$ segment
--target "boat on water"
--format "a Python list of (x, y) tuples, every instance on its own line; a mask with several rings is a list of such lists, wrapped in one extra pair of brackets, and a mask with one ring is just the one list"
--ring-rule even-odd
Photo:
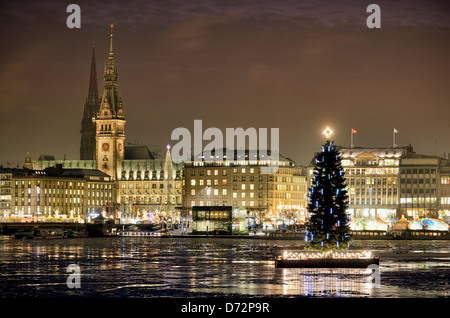
[(165, 234), (155, 231), (119, 231), (114, 235), (121, 236), (130, 236), (137, 237), (135, 236), (142, 237), (160, 237)]
[(19, 231), (17, 232), (13, 235), (15, 239), (48, 239), (61, 238), (65, 238), (64, 231), (63, 231), (59, 229), (55, 229), (41, 230), (36, 229), (32, 230), (24, 231)]
[(33, 231), (19, 231), (13, 234), (13, 235), (15, 239), (32, 239), (34, 238)]
[(67, 230), (65, 231), (64, 232), (64, 236), (68, 238), (80, 238), (87, 237), (89, 236), (87, 231), (68, 230)]

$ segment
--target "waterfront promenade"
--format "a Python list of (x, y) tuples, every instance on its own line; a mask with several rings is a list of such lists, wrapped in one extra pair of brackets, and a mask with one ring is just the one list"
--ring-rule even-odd
[[(259, 232), (249, 232), (230, 234), (220, 234), (213, 231), (199, 234), (192, 231), (193, 228), (164, 230), (160, 226), (156, 226), (152, 224), (133, 224), (103, 223), (99, 224), (93, 223), (57, 222), (29, 222), (25, 223), (21, 222), (12, 222), (8, 223), (0, 223), (0, 235), (5, 236), (11, 236), (18, 232), (23, 232), (37, 230), (47, 231), (52, 230), (65, 231), (86, 232), (89, 237), (128, 236), (150, 236), (149, 233), (158, 234), (153, 236), (163, 238), (231, 238), (254, 239), (273, 239), (296, 240), (304, 240), (304, 227), (298, 231), (292, 231), (278, 230)], [(406, 230), (404, 231), (352, 231), (351, 234), (354, 240), (424, 240), (450, 240), (450, 231), (415, 230)]]

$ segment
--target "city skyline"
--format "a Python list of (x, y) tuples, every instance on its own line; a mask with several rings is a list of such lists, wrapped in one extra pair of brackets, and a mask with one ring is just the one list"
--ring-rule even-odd
[(178, 127), (193, 128), (194, 119), (202, 119), (206, 127), (280, 128), (280, 151), (299, 164), (307, 166), (324, 140), (322, 132), (327, 125), (333, 128), (336, 145), (350, 146), (351, 129), (357, 130), (354, 140), (355, 147), (390, 147), (394, 128), (399, 131), (396, 143), (400, 146), (412, 145), (417, 152), (440, 156), (450, 151), (446, 119), (450, 113), (446, 104), (450, 96), (447, 88), (450, 65), (448, 58), (449, 38), (448, 3), (436, 1), (425, 4), (421, 2), (397, 2), (391, 5), (380, 0), (382, 28), (374, 30), (366, 27), (367, 4), (348, 1), (338, 5), (328, 2), (313, 5), (306, 2), (285, 1), (261, 5), (257, 2), (234, 1), (230, 3), (193, 1), (188, 3), (173, 1), (164, 5), (137, 1), (123, 8), (118, 5), (79, 3), (81, 10), (81, 29), (68, 29), (66, 25), (66, 5), (51, 1), (11, 3), (3, 10), (1, 46), (7, 48), (0, 66), (0, 82), (5, 99), (1, 110), (7, 121), (2, 123), (0, 146), (0, 164), (14, 166), (22, 164), (28, 151), (35, 161), (40, 154), (53, 154), (57, 158), (79, 159), (80, 124), (88, 88), (92, 42), (96, 45), (97, 73), (101, 79), (109, 45), (108, 38), (110, 22), (115, 24), (115, 51), (127, 125), (127, 140), (138, 140), (140, 144), (163, 145), (177, 143), (170, 140), (171, 132)]

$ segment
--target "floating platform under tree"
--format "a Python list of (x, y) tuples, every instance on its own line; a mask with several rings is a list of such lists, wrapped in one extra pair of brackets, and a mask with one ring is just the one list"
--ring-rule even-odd
[(348, 252), (330, 251), (326, 252), (306, 251), (302, 251), (298, 252), (285, 252), (283, 256), (275, 258), (275, 267), (278, 268), (366, 268), (372, 265), (379, 265), (379, 257), (372, 256), (371, 252)]

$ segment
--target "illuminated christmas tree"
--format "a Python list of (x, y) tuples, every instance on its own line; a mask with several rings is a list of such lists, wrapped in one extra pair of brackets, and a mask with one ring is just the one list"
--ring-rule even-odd
[(350, 239), (348, 223), (349, 220), (346, 211), (348, 204), (348, 197), (340, 155), (333, 143), (329, 138), (332, 132), (328, 127), (324, 132), (327, 136), (327, 140), (322, 147), (322, 151), (316, 154), (314, 161), (314, 176), (308, 197), (308, 210), (310, 214), (310, 218), (306, 228), (306, 234), (307, 248), (311, 250), (340, 250), (348, 248)]

